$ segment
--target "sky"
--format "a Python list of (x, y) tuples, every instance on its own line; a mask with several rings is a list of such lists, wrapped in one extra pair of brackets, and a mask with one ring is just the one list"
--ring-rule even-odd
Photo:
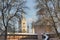
[(27, 0), (27, 3), (26, 4), (29, 9), (25, 11), (27, 11), (26, 20), (27, 20), (27, 24), (29, 24), (33, 22), (31, 21), (36, 21), (37, 20), (36, 13), (35, 4), (34, 0)]
[(29, 9), (26, 10), (27, 14), (26, 16), (27, 26), (29, 26), (29, 30), (31, 30), (29, 31), (31, 34), (32, 30), (31, 31), (32, 26), (31, 23), (34, 21), (38, 20), (37, 19), (36, 13), (35, 4), (34, 0), (27, 0), (27, 1), (26, 5)]

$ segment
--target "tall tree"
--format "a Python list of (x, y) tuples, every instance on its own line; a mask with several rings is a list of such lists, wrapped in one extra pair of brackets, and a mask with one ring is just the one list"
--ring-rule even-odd
[[(0, 0), (0, 17), (1, 17), (2, 24), (4, 28), (3, 29), (5, 29), (5, 30), (3, 30), (3, 32), (2, 33), (4, 32), (5, 33), (5, 39), (4, 40), (7, 40), (7, 28), (9, 26), (9, 24), (11, 24), (12, 21), (14, 22), (15, 20), (14, 19), (19, 18), (20, 19), (21, 18), (20, 16), (22, 15), (20, 13), (22, 8), (24, 10), (24, 8), (27, 8), (25, 6), (26, 1), (25, 0)], [(18, 14), (20, 14), (19, 16)], [(13, 11), (13, 12), (12, 12)], [(19, 12), (19, 13), (18, 12)], [(1, 29), (2, 30), (2, 29)]]
[[(57, 29), (56, 23), (55, 20), (57, 21), (56, 18), (58, 19), (57, 12), (56, 12), (57, 10), (55, 9), (56, 8), (55, 5), (56, 3), (53, 0), (36, 0), (37, 3), (37, 7), (36, 8), (38, 9), (38, 13), (37, 14), (39, 14), (41, 16), (42, 15), (44, 17), (42, 18), (43, 20), (39, 20), (42, 21), (42, 24), (44, 24), (45, 23), (45, 26), (49, 22), (50, 24), (53, 24), (53, 26), (55, 30), (58, 37), (59, 36), (58, 30)], [(57, 17), (54, 19), (54, 17)], [(49, 18), (50, 20), (48, 20)], [(43, 20), (45, 20), (43, 21)], [(54, 22), (52, 23), (52, 22)], [(58, 0), (57, 1), (58, 1)], [(46, 19), (47, 18), (47, 19)], [(50, 18), (51, 18), (51, 19)], [(50, 21), (50, 22), (49, 21)]]

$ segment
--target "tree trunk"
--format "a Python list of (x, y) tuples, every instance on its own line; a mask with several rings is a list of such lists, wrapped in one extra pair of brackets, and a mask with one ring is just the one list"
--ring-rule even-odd
[(7, 26), (5, 26), (5, 40), (7, 40)]
[(56, 25), (53, 18), (52, 14), (50, 12), (51, 19), (52, 17), (53, 25), (53, 26), (55, 30), (58, 37), (59, 37), (59, 33), (58, 33)]

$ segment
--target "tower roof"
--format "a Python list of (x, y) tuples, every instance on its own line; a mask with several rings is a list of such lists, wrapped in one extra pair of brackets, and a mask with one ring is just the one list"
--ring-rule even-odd
[(25, 15), (26, 14), (22, 13), (22, 19), (26, 20)]

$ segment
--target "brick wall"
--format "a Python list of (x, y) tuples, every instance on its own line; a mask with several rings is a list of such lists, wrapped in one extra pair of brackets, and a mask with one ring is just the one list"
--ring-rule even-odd
[[(41, 34), (42, 33), (46, 33), (45, 27), (43, 27), (35, 26), (35, 32), (38, 36), (38, 40), (43, 40)], [(60, 40), (59, 38), (53, 36), (56, 36), (55, 32), (53, 32), (54, 30), (52, 32), (48, 32), (51, 34), (48, 35), (52, 35), (50, 39), (51, 40)]]

